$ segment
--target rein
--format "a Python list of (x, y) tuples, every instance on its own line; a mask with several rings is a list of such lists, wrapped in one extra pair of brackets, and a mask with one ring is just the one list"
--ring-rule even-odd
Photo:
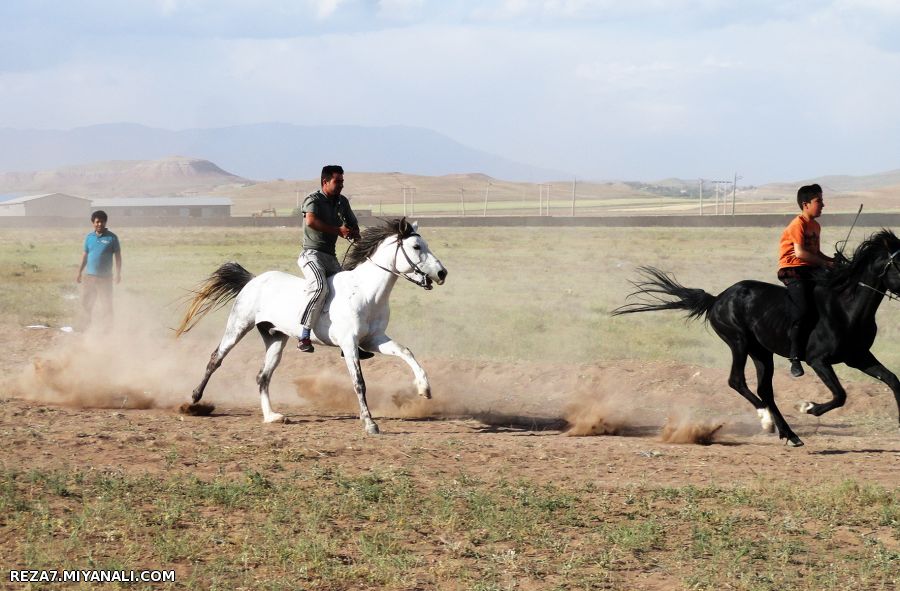
[[(433, 289), (427, 282), (428, 276), (411, 260), (402, 244), (403, 240), (398, 233), (397, 240), (397, 244), (394, 257), (395, 260), (397, 252), (402, 252), (408, 263), (413, 268), (413, 272), (421, 278), (417, 280), (410, 278), (408, 274), (397, 271), (396, 268), (392, 269), (382, 266), (370, 258), (372, 257), (367, 257), (367, 260), (379, 268), (398, 277), (401, 277), (414, 284), (427, 290)], [(416, 233), (412, 233), (409, 237), (421, 235)]]
[(344, 264), (349, 253), (351, 249), (355, 247), (357, 241), (351, 238), (346, 238), (350, 244), (344, 254), (341, 261), (340, 265), (343, 270)]

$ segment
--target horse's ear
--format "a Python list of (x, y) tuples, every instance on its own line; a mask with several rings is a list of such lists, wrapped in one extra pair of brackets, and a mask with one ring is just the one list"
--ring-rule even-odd
[(401, 236), (406, 236), (408, 232), (408, 228), (409, 224), (406, 220), (406, 216), (399, 219), (398, 228), (398, 234)]
[(412, 232), (414, 232), (414, 233), (418, 231), (418, 221), (415, 221), (411, 224)]

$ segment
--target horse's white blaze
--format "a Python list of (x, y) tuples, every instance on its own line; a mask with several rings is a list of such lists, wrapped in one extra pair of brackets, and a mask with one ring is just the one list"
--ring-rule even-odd
[(774, 432), (774, 423), (771, 414), (768, 409), (756, 409), (761, 422), (762, 430), (769, 432)]

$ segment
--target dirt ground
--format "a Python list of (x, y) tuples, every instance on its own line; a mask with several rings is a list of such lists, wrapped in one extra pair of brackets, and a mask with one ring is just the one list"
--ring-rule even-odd
[(414, 395), (411, 374), (401, 360), (379, 357), (363, 362), (373, 414), (383, 435), (364, 435), (347, 371), (336, 350), (324, 348), (311, 357), (288, 349), (271, 385), (273, 407), (290, 418), (288, 424), (263, 425), (254, 380), (263, 352), (258, 344), (238, 346), (209, 384), (204, 401), (217, 405), (211, 417), (181, 416), (177, 411), (201, 375), (210, 351), (197, 349), (200, 338), (174, 349), (149, 351), (108, 343), (102, 353), (90, 350), (83, 335), (7, 326), (7, 353), (0, 362), (5, 381), (0, 386), (0, 463), (9, 468), (54, 468), (109, 469), (142, 475), (177, 470), (204, 476), (267, 469), (275, 450), (287, 471), (313, 461), (351, 473), (399, 466), (424, 479), (463, 472), (474, 477), (525, 479), (538, 483), (591, 481), (604, 487), (752, 484), (764, 479), (800, 484), (850, 479), (892, 487), (900, 484), (900, 435), (894, 398), (884, 385), (870, 381), (847, 383), (848, 405), (819, 418), (797, 412), (796, 405), (803, 400), (827, 400), (827, 389), (812, 375), (792, 380), (784, 363), (776, 370), (775, 393), (785, 416), (806, 445), (796, 449), (785, 447), (774, 434), (762, 433), (754, 409), (727, 387), (725, 370), (671, 364), (628, 361), (572, 365), (420, 358), (431, 380), (434, 397), (429, 402)]

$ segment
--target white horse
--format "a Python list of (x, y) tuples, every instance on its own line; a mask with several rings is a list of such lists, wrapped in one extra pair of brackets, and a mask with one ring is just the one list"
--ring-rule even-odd
[[(432, 289), (432, 283), (443, 284), (448, 271), (431, 252), (426, 242), (417, 232), (417, 224), (397, 219), (365, 230), (348, 252), (343, 271), (329, 278), (329, 295), (312, 333), (312, 341), (324, 345), (340, 347), (352, 378), (366, 432), (374, 435), (380, 432), (372, 418), (366, 402), (366, 388), (360, 366), (359, 349), (400, 357), (412, 368), (418, 393), (426, 398), (431, 398), (431, 388), (425, 372), (408, 349), (392, 340), (385, 332), (389, 319), (389, 297), (398, 278), (402, 277), (427, 290)], [(235, 298), (223, 337), (211, 356), (204, 377), (192, 395), (194, 405), (199, 401), (211, 376), (237, 342), (256, 325), (267, 349), (264, 363), (257, 377), (264, 421), (268, 423), (285, 420), (283, 415), (272, 410), (268, 392), (269, 383), (289, 337), (299, 337), (301, 311), (305, 303), (303, 295), (305, 279), (286, 273), (271, 270), (256, 277), (235, 262), (222, 264), (199, 288), (175, 336), (188, 331), (208, 312)]]

